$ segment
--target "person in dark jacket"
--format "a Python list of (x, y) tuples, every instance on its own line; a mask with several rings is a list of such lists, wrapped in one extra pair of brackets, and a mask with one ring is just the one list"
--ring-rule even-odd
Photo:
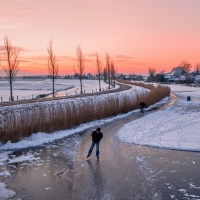
[(141, 101), (140, 104), (140, 114), (141, 112), (143, 115), (144, 110), (143, 112), (144, 108), (146, 108), (147, 107), (145, 103), (146, 102)]
[(103, 133), (102, 133), (100, 128), (97, 128), (95, 132), (94, 130), (91, 135), (92, 137), (92, 143), (90, 148), (88, 152), (87, 158), (91, 155), (94, 147), (96, 144), (96, 156), (98, 161), (99, 159), (99, 151), (100, 141), (103, 137)]

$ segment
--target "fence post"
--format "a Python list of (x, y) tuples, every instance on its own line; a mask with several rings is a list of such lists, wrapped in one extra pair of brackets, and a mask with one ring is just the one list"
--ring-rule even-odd
[(92, 92), (93, 94), (93, 90), (92, 88)]
[(1, 98), (1, 103), (2, 101), (2, 96)]
[(17, 96), (17, 102), (18, 100), (18, 94)]

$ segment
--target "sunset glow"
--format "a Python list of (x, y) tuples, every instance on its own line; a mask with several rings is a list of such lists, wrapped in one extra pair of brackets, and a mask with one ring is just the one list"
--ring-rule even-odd
[[(191, 63), (193, 67), (200, 61), (200, 0), (169, 0), (165, 1), (159, 0), (107, 0), (72, 0), (33, 0), (0, 0), (0, 60), (3, 60), (3, 52), (2, 48), (5, 35), (11, 40), (12, 44), (21, 48), (20, 57), (21, 61), (18, 75), (39, 75), (48, 74), (47, 65), (47, 47), (51, 38), (53, 43), (53, 49), (58, 61), (60, 75), (69, 74), (73, 74), (76, 66), (76, 47), (80, 44), (86, 59), (85, 64), (85, 73), (89, 72), (93, 74), (96, 72), (95, 65), (95, 51), (99, 53), (104, 64), (105, 62), (105, 53), (108, 52), (117, 69), (118, 73), (131, 73), (147, 75), (149, 66), (155, 68), (157, 73), (161, 71), (169, 72), (173, 67), (177, 66), (181, 61), (185, 60)], [(0, 76), (6, 75), (0, 68)]]

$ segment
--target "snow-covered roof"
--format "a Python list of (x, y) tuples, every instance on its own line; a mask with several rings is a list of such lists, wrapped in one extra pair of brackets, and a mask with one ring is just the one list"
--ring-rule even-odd
[(200, 75), (197, 75), (193, 78), (196, 80), (200, 80)]
[(179, 78), (182, 72), (182, 69), (178, 67), (179, 68), (177, 68), (170, 73), (164, 75), (164, 78), (171, 80), (173, 80), (177, 79), (178, 76)]

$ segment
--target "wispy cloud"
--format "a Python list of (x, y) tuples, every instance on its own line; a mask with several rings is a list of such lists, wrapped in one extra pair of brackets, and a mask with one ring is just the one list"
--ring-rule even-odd
[(9, 29), (14, 30), (15, 29), (19, 29), (19, 26), (13, 25), (0, 25), (0, 29)]
[(129, 60), (133, 58), (125, 55), (118, 55), (113, 58), (118, 59), (124, 59)]
[(36, 33), (45, 34), (49, 34), (50, 36), (50, 33), (42, 31), (36, 31)]
[(88, 57), (96, 57), (96, 54), (92, 53), (88, 54), (85, 55)]
[[(15, 46), (19, 51), (20, 52), (30, 52), (30, 50), (20, 47)], [(0, 53), (5, 51), (5, 47), (2, 45), (0, 45)], [(13, 46), (14, 46), (14, 45), (13, 44)]]

